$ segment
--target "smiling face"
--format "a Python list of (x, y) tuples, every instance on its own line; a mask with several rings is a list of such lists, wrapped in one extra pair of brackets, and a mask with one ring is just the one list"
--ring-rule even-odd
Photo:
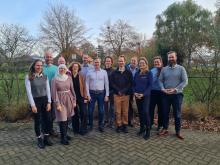
[(45, 52), (45, 56), (44, 56), (46, 64), (49, 65), (53, 63), (53, 58), (52, 53), (48, 52)]
[(83, 62), (84, 64), (88, 64), (89, 60), (89, 56), (87, 55), (83, 55)]
[(105, 61), (105, 68), (110, 68), (112, 65), (112, 60), (110, 58), (106, 58)]
[(135, 68), (136, 68), (136, 67), (138, 63), (137, 58), (136, 57), (132, 57), (130, 63), (130, 67)]
[(60, 69), (59, 67), (59, 74), (62, 75), (66, 74), (67, 71), (66, 68), (61, 67)]
[(125, 58), (121, 57), (119, 57), (118, 60), (118, 64), (119, 68), (123, 68), (125, 65)]
[(58, 60), (58, 65), (62, 64), (66, 64), (66, 62), (64, 58), (65, 57), (60, 57)]
[(35, 73), (41, 73), (42, 71), (42, 65), (43, 65), (42, 61), (37, 61), (34, 66)]
[(159, 59), (154, 59), (154, 67), (159, 68), (163, 67), (162, 66), (162, 61)]
[(79, 65), (77, 64), (73, 64), (72, 67), (72, 72), (74, 73), (78, 73), (79, 67)]
[(140, 60), (139, 62), (139, 66), (140, 70), (145, 70), (147, 67), (147, 62), (146, 64), (145, 60)]
[(95, 69), (100, 69), (101, 62), (100, 59), (95, 59), (94, 61), (94, 65)]
[(177, 61), (177, 57), (175, 52), (171, 52), (173, 53), (168, 54), (168, 63), (172, 65), (175, 65)]

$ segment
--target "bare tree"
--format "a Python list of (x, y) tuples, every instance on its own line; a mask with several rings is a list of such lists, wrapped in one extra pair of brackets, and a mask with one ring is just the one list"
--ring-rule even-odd
[(113, 51), (116, 56), (119, 56), (125, 48), (133, 48), (138, 45), (137, 44), (139, 40), (139, 36), (138, 35), (135, 31), (134, 28), (125, 21), (119, 19), (113, 24), (109, 21), (102, 26), (101, 29), (100, 37), (98, 40), (108, 47), (112, 48)]
[(1, 61), (0, 66), (0, 77), (3, 81), (4, 82), (0, 84), (7, 98), (8, 103), (10, 104), (12, 100), (13, 96), (13, 91), (15, 86), (18, 88), (14, 91), (17, 91), (17, 102), (21, 94), (20, 93), (19, 72), (19, 65), (20, 63), (18, 61), (20, 57), (27, 55), (29, 55), (35, 42), (35, 41), (32, 37), (28, 35), (28, 33), (25, 28), (22, 27), (18, 25), (10, 24), (2, 24), (4, 25), (0, 25), (0, 57)]
[(51, 46), (54, 49), (60, 53), (65, 54), (66, 61), (68, 59), (71, 54), (71, 50), (75, 47), (79, 46), (80, 42), (81, 44), (85, 39), (84, 35), (86, 31), (81, 19), (76, 16), (73, 10), (62, 4), (58, 4), (54, 5), (50, 5), (48, 9), (44, 12), (43, 20), (40, 25), (40, 30), (41, 28), (43, 42), (47, 45)]

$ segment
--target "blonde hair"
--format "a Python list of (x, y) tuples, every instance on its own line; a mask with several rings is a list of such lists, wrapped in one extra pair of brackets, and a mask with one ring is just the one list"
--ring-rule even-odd
[(138, 61), (138, 65), (141, 60), (145, 61), (146, 65), (146, 67), (143, 72), (139, 72), (142, 73), (144, 73), (149, 71), (148, 60), (144, 57), (140, 57)]

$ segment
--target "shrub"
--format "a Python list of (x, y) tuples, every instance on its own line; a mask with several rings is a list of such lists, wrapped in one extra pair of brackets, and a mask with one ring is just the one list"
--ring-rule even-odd
[(183, 119), (190, 120), (188, 121), (199, 120), (203, 120), (207, 118), (208, 117), (208, 113), (207, 109), (206, 104), (199, 102), (195, 102), (197, 103), (189, 104), (183, 104), (182, 113), (182, 114)]
[(18, 104), (14, 103), (10, 104), (12, 105), (1, 107), (1, 112), (0, 114), (1, 118), (9, 122), (16, 122), (17, 120), (21, 120), (27, 118), (29, 114), (29, 109), (28, 105), (26, 101), (20, 101)]

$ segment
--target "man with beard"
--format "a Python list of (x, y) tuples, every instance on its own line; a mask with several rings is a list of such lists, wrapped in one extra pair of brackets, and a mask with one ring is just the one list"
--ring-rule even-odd
[(163, 128), (159, 133), (160, 136), (164, 135), (168, 135), (169, 118), (169, 114), (171, 105), (172, 105), (174, 120), (175, 118), (175, 125), (176, 137), (182, 140), (185, 138), (180, 134), (181, 124), (181, 107), (183, 99), (183, 88), (187, 85), (188, 81), (187, 74), (185, 68), (182, 66), (177, 64), (177, 56), (176, 52), (172, 51), (171, 51), (167, 53), (168, 59), (168, 66), (164, 67), (161, 71), (161, 73), (159, 77), (159, 82), (161, 89), (163, 93), (162, 99), (163, 111)]

